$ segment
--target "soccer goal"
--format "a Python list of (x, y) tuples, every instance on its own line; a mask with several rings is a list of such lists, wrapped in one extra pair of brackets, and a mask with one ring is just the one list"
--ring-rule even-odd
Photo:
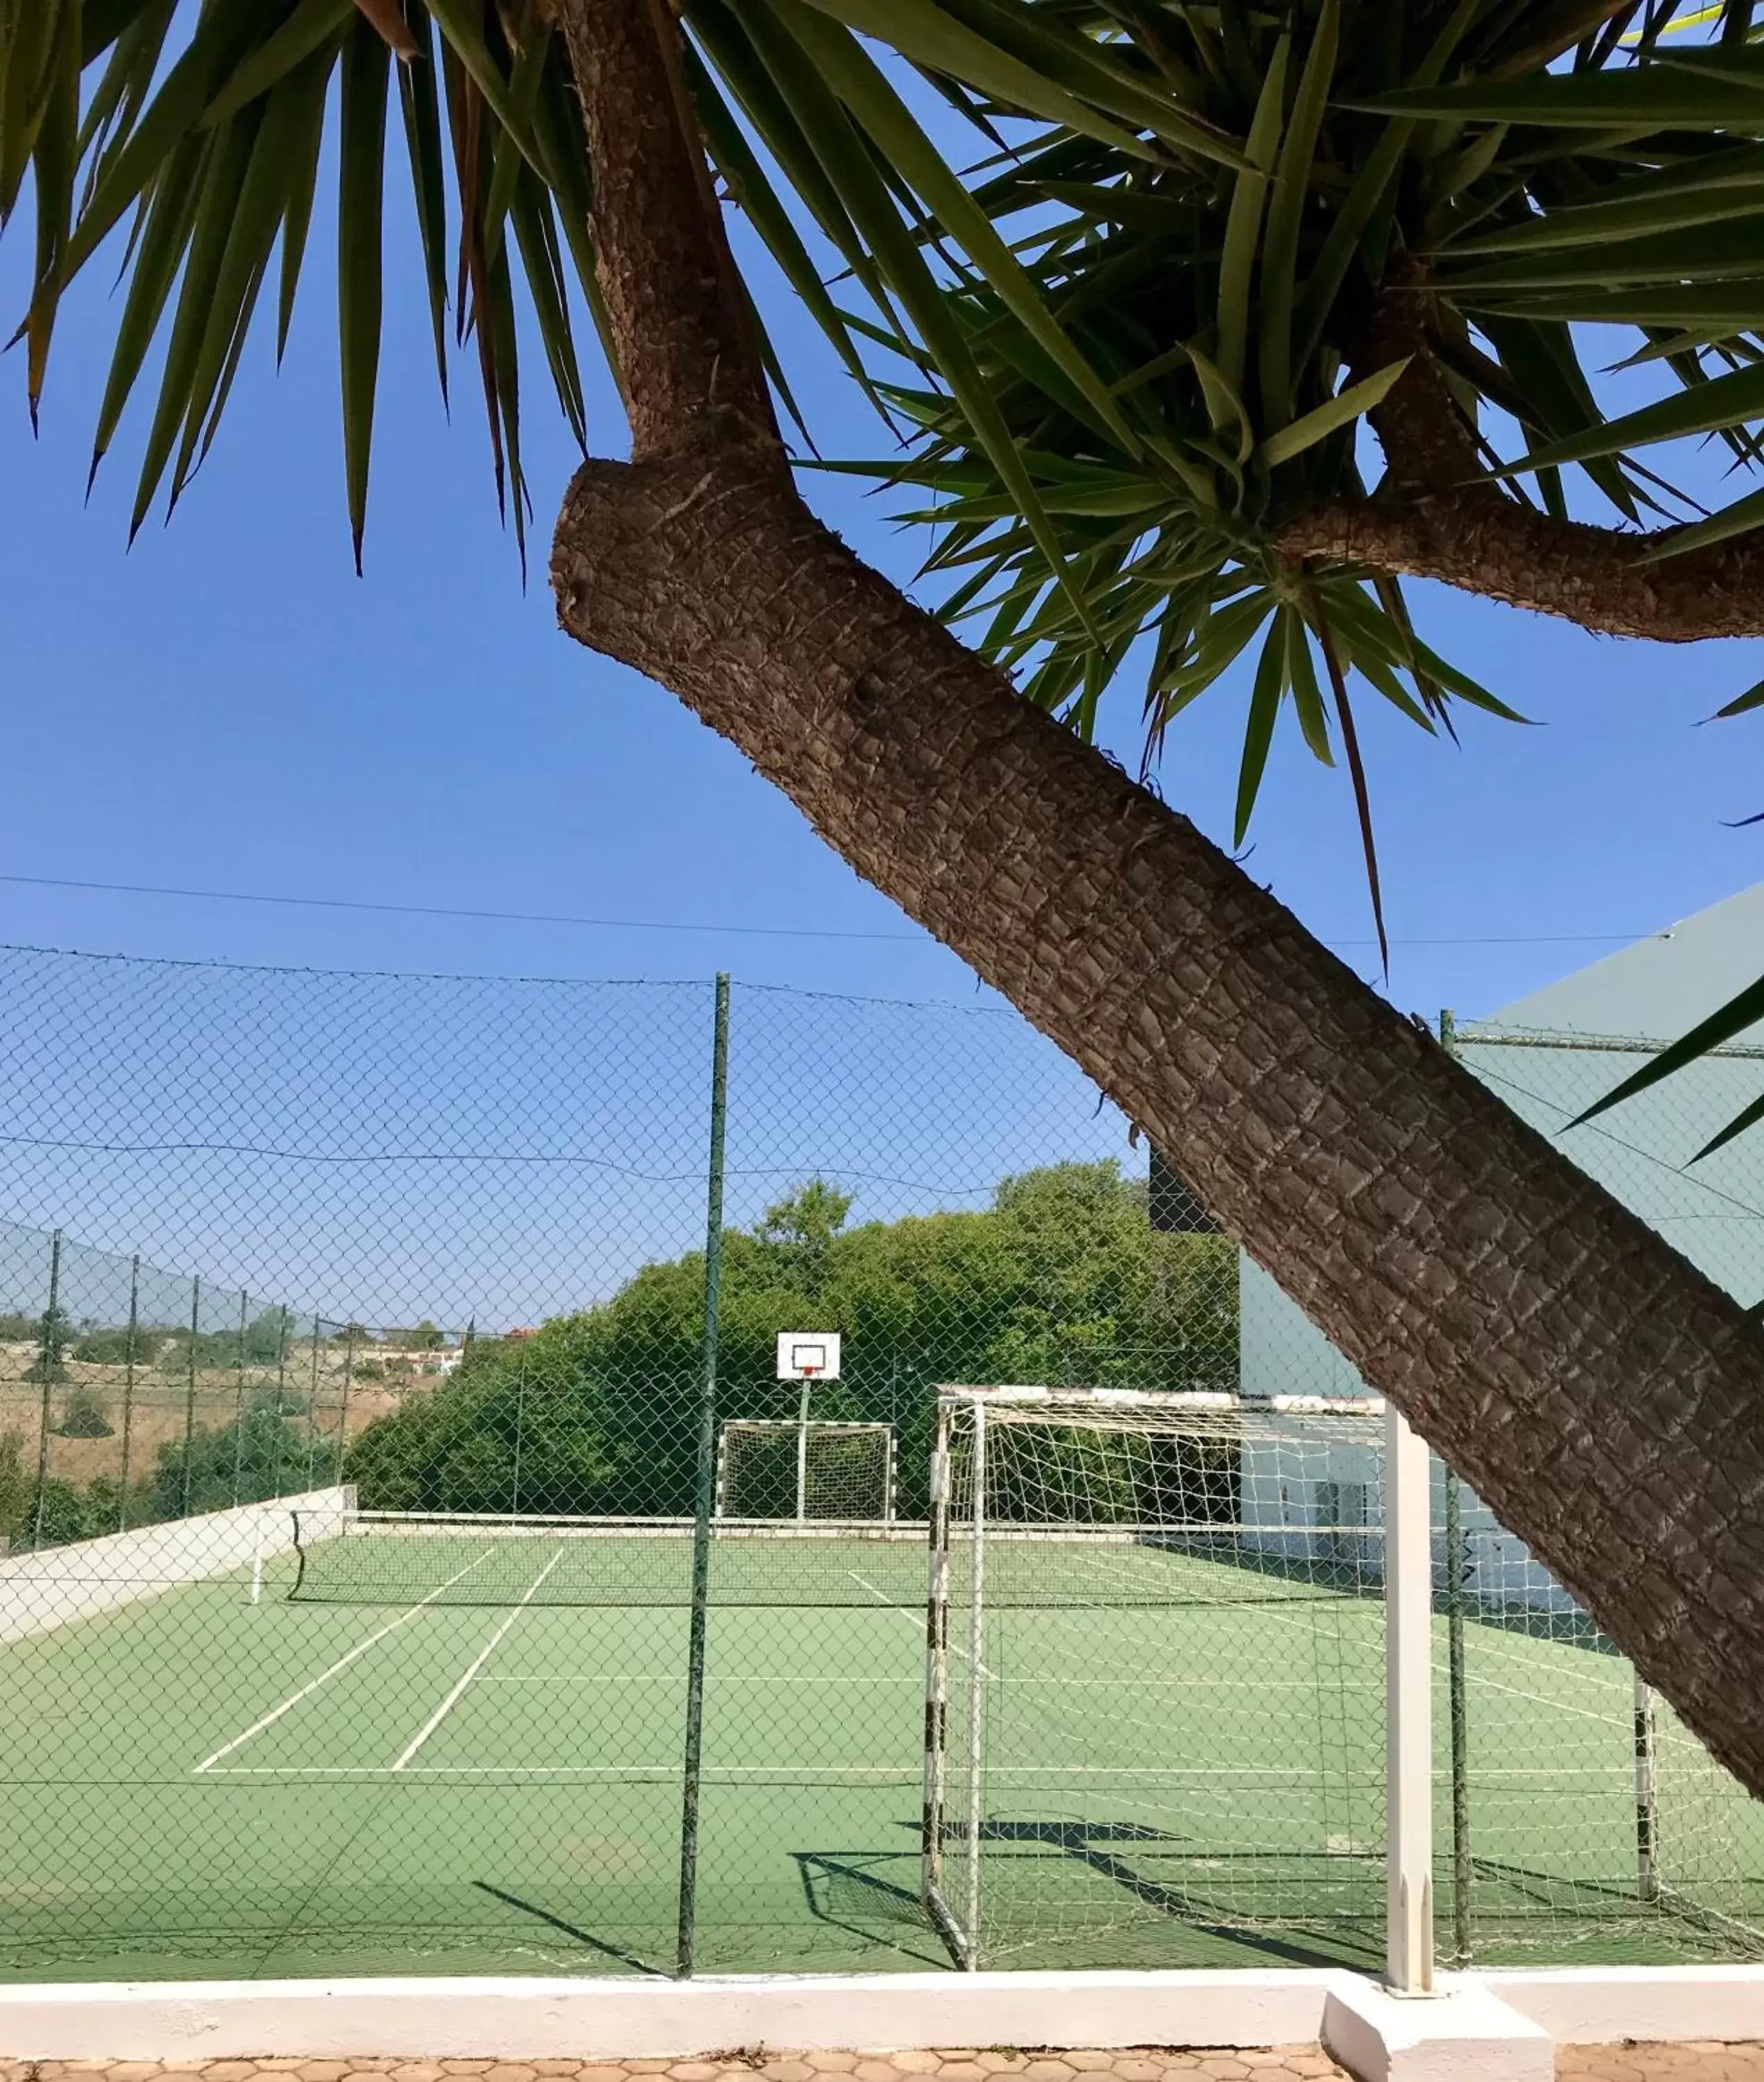
[(1122, 1964), (1133, 1962), (1132, 1926), (1166, 1923), (1173, 1907), (1227, 1929), (1382, 1924), (1385, 1888), (1384, 1416), (1382, 1401), (1010, 1389), (947, 1391), (941, 1397), (932, 1472), (923, 1884), (926, 1907), (960, 1966), (1035, 1958), (1107, 1932)]
[(890, 1522), (895, 1515), (895, 1440), (893, 1426), (880, 1422), (746, 1419), (725, 1422), (719, 1437), (716, 1515), (727, 1519), (864, 1522)]
[(1379, 1399), (952, 1389), (940, 1394), (932, 1468), (922, 1886), (926, 1909), (959, 1965), (1167, 1962), (1170, 1921), (1322, 1957), (1383, 1946), (1391, 1983), (1408, 1991), (1429, 1986), (1434, 1956), (1519, 1964), (1559, 1954), (1564, 1942), (1658, 1960), (1706, 1958), (1710, 1945), (1764, 1957), (1764, 1815), (1635, 1675), (1570, 1596)]

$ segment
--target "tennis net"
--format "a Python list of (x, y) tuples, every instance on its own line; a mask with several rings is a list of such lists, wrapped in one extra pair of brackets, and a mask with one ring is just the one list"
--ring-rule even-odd
[[(457, 1514), (386, 1513), (332, 1508), (295, 1512), (293, 1543), (298, 1566), (288, 1595), (298, 1602), (466, 1606), (688, 1606), (691, 1599), (693, 1525), (689, 1519), (478, 1517)], [(1192, 1525), (996, 1526), (989, 1532), (988, 1599), (999, 1608), (1110, 1610), (1127, 1607), (1231, 1606), (1335, 1599), (1377, 1587), (1269, 1553), (1253, 1526), (1198, 1522)], [(926, 1528), (895, 1522), (745, 1523), (722, 1519), (714, 1529), (709, 1600), (718, 1606), (923, 1606), (928, 1570)]]

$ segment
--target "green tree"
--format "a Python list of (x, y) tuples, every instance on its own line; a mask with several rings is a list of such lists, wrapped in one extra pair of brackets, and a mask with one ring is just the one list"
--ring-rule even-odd
[(254, 1403), (235, 1424), (196, 1430), (187, 1448), (182, 1438), (167, 1443), (159, 1448), (150, 1482), (147, 1516), (166, 1519), (212, 1511), (272, 1498), (288, 1491), (298, 1470), (303, 1486), (309, 1442), (272, 1407)]
[[(34, 174), (38, 263), (20, 357), (35, 410), (65, 289), (133, 221), (120, 295), (81, 314), (116, 328), (95, 447), (103, 454), (144, 371), (158, 377), (133, 520), (183, 490), (207, 452), (280, 242), (276, 329), (285, 331), (320, 175), (337, 183), (343, 481), (359, 563), (377, 380), (392, 46), (437, 359), (445, 371), (448, 195), (500, 483), (524, 537), (516, 335), (536, 332), (566, 422), (586, 444), (572, 287), (620, 377), (629, 458), (583, 464), (554, 530), (550, 573), (563, 627), (673, 689), (800, 807), (823, 837), (1058, 1041), (1156, 1141), (1215, 1215), (1548, 1562), (1724, 1760), (1764, 1792), (1764, 1591), (1752, 1544), (1764, 1486), (1764, 1433), (1733, 1421), (1764, 1392), (1764, 1334), (1359, 983), (1219, 849), (1084, 743), (1105, 690), (1145, 637), (1149, 752), (1236, 659), (1249, 668), (1239, 818), (1248, 816), (1277, 727), (1345, 767), (1372, 859), (1354, 702), (1377, 698), (1443, 735), (1455, 705), (1499, 706), (1422, 639), (1400, 588), (1417, 575), (1616, 634), (1675, 641), (1764, 632), (1758, 491), (1703, 516), (1645, 459), (1662, 438), (1710, 432), (1755, 467), (1764, 279), (1750, 244), (1764, 144), (1751, 1), (1278, 0), (1251, 9), (1202, 0), (563, 0), (482, 11), (387, 3), (187, 6), (120, 0), (103, 9), (26, 8), (0, 59), (0, 217)], [(791, 395), (725, 238), (718, 195), (738, 205), (857, 381), (912, 432), (890, 472), (936, 495), (946, 618), (976, 617), (973, 649), (853, 554), (803, 503), (777, 415)], [(986, 169), (965, 178), (915, 115), (921, 99), (971, 129)], [(1637, 356), (1649, 402), (1588, 369), (1576, 327), (1615, 327), (1597, 362)]]
[(13, 1542), (19, 1540), (28, 1519), (28, 1502), (33, 1492), (33, 1477), (26, 1465), (23, 1435), (15, 1429), (0, 1434), (0, 1542)]
[[(794, 1416), (798, 1390), (775, 1380), (776, 1335), (815, 1316), (844, 1338), (842, 1379), (814, 1389), (815, 1416), (895, 1424), (903, 1509), (922, 1510), (935, 1387), (941, 1382), (1038, 1380), (1066, 1384), (1229, 1388), (1236, 1383), (1236, 1258), (1224, 1238), (1155, 1235), (1146, 1224), (1142, 1189), (1122, 1181), (1113, 1162), (1053, 1166), (1004, 1182), (991, 1210), (844, 1227), (850, 1199), (815, 1180), (768, 1210), (755, 1231), (725, 1234), (718, 1412), (724, 1419)], [(520, 1342), (479, 1341), (450, 1380), (368, 1426), (350, 1450), (345, 1471), (370, 1507), (680, 1515), (692, 1509), (703, 1295), (701, 1254), (646, 1267), (601, 1307), (553, 1321)]]
[(833, 1238), (844, 1224), (854, 1196), (837, 1191), (817, 1177), (792, 1195), (769, 1207), (756, 1232), (761, 1240), (793, 1254), (803, 1263), (824, 1261)]
[(279, 1347), (272, 1347), (265, 1358), (254, 1355), (252, 1326), (247, 1325), (243, 1340), (238, 1330), (201, 1330), (193, 1336), (187, 1325), (163, 1332), (163, 1343), (157, 1334), (153, 1342), (158, 1347), (157, 1363), (162, 1371), (175, 1375), (186, 1374), (193, 1361), (198, 1372), (234, 1371), (275, 1362)]
[(110, 1522), (95, 1523), (89, 1500), (80, 1487), (60, 1477), (50, 1477), (28, 1487), (19, 1521), (18, 1537), (25, 1547), (42, 1548), (64, 1545), (93, 1536), (95, 1533), (111, 1529)]
[(132, 1334), (126, 1325), (97, 1327), (84, 1333), (71, 1345), (69, 1355), (76, 1360), (112, 1366), (124, 1366), (133, 1359), (137, 1364), (145, 1365), (156, 1355), (162, 1342), (169, 1334), (162, 1326), (137, 1325)]
[(66, 1379), (65, 1359), (69, 1339), (70, 1322), (67, 1310), (58, 1306), (46, 1309), (33, 1325), (37, 1341), (37, 1353), (22, 1377), (27, 1382), (37, 1384), (58, 1384)]
[(293, 1312), (281, 1306), (272, 1306), (260, 1312), (247, 1325), (244, 1342), (245, 1359), (247, 1364), (259, 1367), (274, 1365), (282, 1358), (298, 1333)]
[(598, 1384), (571, 1351), (566, 1324), (514, 1351), (481, 1344), (481, 1358), (434, 1391), (406, 1397), (395, 1414), (373, 1421), (352, 1443), (345, 1462), (345, 1478), (357, 1483), (366, 1508), (505, 1512), (585, 1511), (632, 1507), (611, 1500), (614, 1470), (604, 1449), (609, 1422), (598, 1393)]

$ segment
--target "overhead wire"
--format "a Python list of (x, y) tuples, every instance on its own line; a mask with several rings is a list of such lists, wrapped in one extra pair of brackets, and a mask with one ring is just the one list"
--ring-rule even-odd
[[(746, 924), (546, 912), (140, 883), (0, 872), (0, 884), (175, 899), (583, 929), (878, 942), (924, 943), (931, 937), (922, 932)], [(1390, 944), (1412, 948), (1602, 944), (1626, 945), (1644, 938), (1671, 937), (1654, 929), (1635, 932), (1423, 936), (1393, 935)], [(1338, 950), (1377, 946), (1371, 937), (1330, 939), (1324, 943)]]

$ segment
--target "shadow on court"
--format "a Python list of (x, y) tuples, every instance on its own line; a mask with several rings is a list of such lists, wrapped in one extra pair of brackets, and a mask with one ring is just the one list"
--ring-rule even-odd
[(670, 1977), (665, 1969), (559, 1916), (537, 1904), (522, 1899), (490, 1882), (479, 1880), (470, 1883), (479, 1891), (581, 1945), (642, 1975), (666, 1979)]
[[(1126, 1894), (1164, 1922), (1180, 1924), (1198, 1937), (1283, 1963), (1311, 1966), (1341, 1963), (1345, 1958), (1379, 1955), (1383, 1886), (1383, 1860), (1355, 1854), (1333, 1856), (1283, 1852), (1210, 1854), (1185, 1848), (1182, 1836), (1145, 1823), (1048, 1819), (1019, 1821), (996, 1818), (982, 1824), (981, 1843), (1054, 1851)], [(1031, 1881), (1013, 1885), (1008, 1859), (999, 1861), (988, 1880), (995, 1904), (985, 1920), (994, 1924), (1002, 1949), (1013, 1949), (1013, 1925), (1020, 1922), (1026, 1938), (1039, 1920), (1070, 1937), (1073, 1905), (1051, 1899)], [(1315, 1921), (1329, 1925), (1328, 1941), (1297, 1930), (1282, 1932), (1243, 1913), (1242, 1894), (1265, 1886), (1288, 1898), (1306, 1886), (1319, 1899)], [(1343, 1896), (1365, 1894), (1368, 1935), (1363, 1943), (1352, 1926), (1360, 1917), (1343, 1911)], [(1155, 1847), (1160, 1870), (1153, 1875), (1131, 1856), (1133, 1847)], [(1226, 1874), (1239, 1905), (1235, 1909), (1218, 1897)], [(1106, 1916), (1097, 1919), (1098, 1936), (1109, 1927)], [(1021, 1910), (1013, 1906), (1013, 1893), (1021, 1896)]]
[(940, 1966), (949, 1963), (917, 1891), (886, 1877), (879, 1867), (899, 1868), (903, 1855), (897, 1852), (857, 1852), (835, 1853), (800, 1851), (794, 1852), (806, 1906), (815, 1920), (873, 1944), (885, 1946), (909, 1958)]

